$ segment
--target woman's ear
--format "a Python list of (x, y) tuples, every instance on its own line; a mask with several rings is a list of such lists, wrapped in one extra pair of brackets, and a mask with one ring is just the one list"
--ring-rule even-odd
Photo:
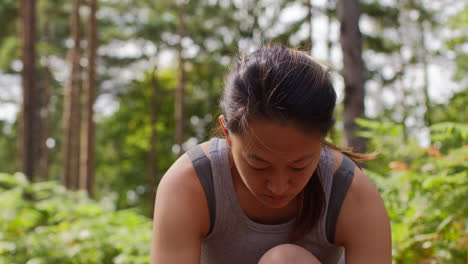
[(220, 115), (218, 119), (218, 121), (219, 123), (226, 140), (229, 147), (233, 146), (232, 145), (231, 139), (230, 136), (229, 131), (226, 127), (226, 122), (225, 124), (224, 116), (222, 115)]

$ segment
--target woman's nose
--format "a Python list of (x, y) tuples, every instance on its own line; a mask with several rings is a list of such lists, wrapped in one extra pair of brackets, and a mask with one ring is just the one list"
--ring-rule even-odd
[(289, 182), (287, 178), (288, 177), (280, 176), (273, 176), (275, 177), (270, 177), (267, 181), (267, 187), (272, 194), (275, 195), (284, 195), (289, 187)]

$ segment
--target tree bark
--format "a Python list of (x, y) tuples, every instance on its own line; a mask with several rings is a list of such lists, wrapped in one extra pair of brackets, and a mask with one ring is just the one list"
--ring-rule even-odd
[(81, 39), (81, 31), (79, 9), (81, 4), (80, 0), (73, 0), (72, 23), (72, 28), (71, 33), (73, 41), (73, 46), (69, 53), (69, 62), (71, 66), (71, 70), (69, 82), (65, 87), (64, 112), (64, 137), (63, 142), (64, 167), (63, 180), (66, 187), (70, 189), (77, 189), (78, 185), (79, 166), (80, 130), (80, 101), (81, 69), (80, 65), (81, 51), (80, 43)]
[(429, 80), (428, 65), (427, 58), (428, 54), (426, 42), (426, 35), (425, 37), (426, 31), (424, 25), (424, 21), (418, 21), (418, 26), (420, 30), (420, 60), (422, 64), (423, 72), (423, 87), (424, 103), (426, 110), (425, 114), (423, 119), (426, 127), (430, 127), (432, 124), (432, 115), (431, 102), (429, 94)]
[(97, 5), (96, 0), (89, 0), (90, 12), (88, 30), (88, 60), (87, 79), (85, 87), (86, 100), (85, 101), (82, 129), (81, 152), (80, 181), (79, 185), (81, 189), (85, 189), (90, 197), (94, 196), (93, 188), (94, 178), (94, 162), (95, 126), (93, 118), (94, 114), (93, 106), (94, 106), (96, 90), (96, 73), (95, 69), (96, 61), (97, 39), (96, 19)]
[(22, 116), (22, 152), (22, 169), (31, 182), (34, 181), (39, 167), (40, 145), (40, 136), (41, 132), (39, 111), (40, 107), (40, 92), (38, 91), (36, 71), (36, 52), (35, 48), (36, 36), (36, 0), (21, 0), (21, 37), (23, 69), (22, 74), (23, 99)]
[(326, 5), (326, 9), (327, 25), (327, 29), (326, 43), (327, 47), (326, 56), (327, 59), (326, 59), (329, 64), (332, 65), (332, 59), (331, 52), (333, 44), (333, 42), (331, 38), (332, 17), (331, 12), (332, 14), (332, 7), (330, 1), (331, 0), (327, 0)]
[(362, 36), (359, 27), (359, 21), (360, 13), (358, 0), (338, 0), (337, 11), (340, 22), (340, 40), (343, 56), (343, 74), (345, 86), (344, 111), (344, 127), (347, 146), (352, 148), (356, 151), (364, 152), (366, 149), (366, 140), (356, 135), (357, 125), (354, 119), (364, 117), (364, 106), (365, 92), (364, 85), (365, 81), (364, 76), (364, 63), (362, 57)]
[(179, 17), (179, 33), (180, 39), (177, 45), (177, 53), (179, 66), (178, 67), (178, 84), (175, 91), (175, 106), (176, 144), (179, 146), (179, 150), (176, 156), (180, 156), (183, 152), (182, 146), (184, 138), (184, 110), (185, 106), (184, 99), (186, 81), (185, 78), (185, 61), (183, 57), (183, 49), (182, 42), (186, 34), (186, 23), (185, 19), (186, 13), (186, 4), (182, 3), (179, 9), (180, 10)]
[(313, 51), (313, 33), (312, 14), (312, 5), (311, 0), (306, 0), (307, 15), (308, 33), (308, 38), (306, 44), (306, 48), (309, 54), (312, 55)]
[[(408, 97), (408, 90), (404, 83), (404, 78), (407, 71), (407, 63), (404, 58), (403, 54), (404, 40), (404, 34), (402, 26), (405, 23), (402, 21), (403, 17), (401, 14), (399, 17), (397, 30), (398, 38), (402, 42), (398, 52), (399, 67), (400, 67), (397, 79), (400, 89), (400, 93), (396, 92), (396, 93), (401, 95), (401, 104), (402, 118), (400, 123), (403, 127), (403, 139), (406, 144), (408, 140), (408, 128), (406, 125), (406, 121), (408, 117), (410, 109), (409, 109), (408, 105), (405, 101)], [(399, 8), (403, 8), (399, 0), (398, 5)]]
[(153, 218), (154, 210), (154, 204), (156, 192), (156, 185), (158, 180), (157, 165), (157, 131), (156, 126), (158, 119), (157, 112), (158, 102), (157, 98), (158, 94), (158, 85), (156, 75), (156, 67), (153, 71), (151, 79), (151, 92), (150, 115), (150, 125), (151, 127), (149, 159), (149, 190), (148, 192), (150, 204), (149, 217)]
[(41, 126), (42, 128), (40, 144), (40, 151), (41, 155), (39, 159), (40, 159), (40, 167), (39, 174), (44, 181), (49, 180), (49, 149), (46, 144), (50, 132), (49, 129), (49, 124), (50, 114), (49, 110), (50, 98), (50, 92), (51, 80), (52, 76), (48, 66), (43, 68), (42, 74), (43, 74), (41, 82), (42, 98), (42, 105), (40, 113), (41, 113)]

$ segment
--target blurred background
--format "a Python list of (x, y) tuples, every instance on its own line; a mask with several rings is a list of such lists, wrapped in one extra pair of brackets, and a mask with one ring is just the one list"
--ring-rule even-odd
[(393, 256), (395, 263), (468, 263), (468, 107), (468, 3), (460, 0), (258, 0), (176, 0), (0, 0), (0, 220), (0, 263), (148, 263), (155, 190), (161, 177), (178, 156), (191, 147), (208, 139), (220, 113), (218, 103), (226, 73), (237, 58), (269, 43), (275, 43), (303, 50), (330, 67), (333, 81), (339, 97), (336, 113), (337, 124), (327, 138), (334, 143), (361, 151), (379, 151), (381, 155), (365, 164), (365, 171), (380, 190), (392, 222)]

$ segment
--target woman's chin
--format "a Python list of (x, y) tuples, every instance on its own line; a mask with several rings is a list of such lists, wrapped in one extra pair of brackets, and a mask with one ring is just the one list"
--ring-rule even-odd
[(269, 208), (273, 208), (277, 209), (286, 207), (291, 201), (291, 198), (288, 196), (277, 197), (269, 195), (261, 195), (261, 200), (260, 200), (265, 206)]

